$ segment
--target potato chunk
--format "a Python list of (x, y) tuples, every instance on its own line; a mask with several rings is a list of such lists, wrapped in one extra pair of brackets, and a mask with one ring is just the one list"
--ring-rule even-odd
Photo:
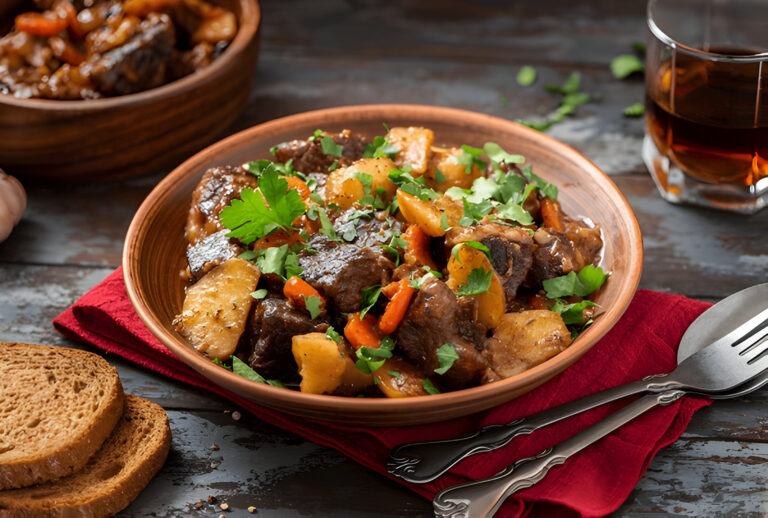
[(393, 398), (409, 397), (423, 395), (428, 395), (423, 386), (424, 378), (414, 365), (400, 358), (393, 357), (386, 360), (382, 367), (376, 370), (373, 374), (377, 381), (377, 386), (386, 397)]
[(234, 352), (243, 332), (253, 299), (250, 295), (256, 288), (261, 273), (259, 269), (247, 261), (236, 258), (232, 258), (213, 269), (187, 290), (181, 314), (174, 323), (178, 331), (198, 350), (211, 358), (228, 359)]
[(301, 392), (316, 394), (334, 394), (353, 395), (373, 383), (372, 377), (359, 371), (350, 357), (342, 351), (340, 345), (322, 333), (316, 332), (302, 335), (296, 335), (292, 337), (292, 352), (299, 368), (299, 373), (302, 378), (300, 385)]
[(488, 258), (483, 251), (464, 245), (459, 248), (457, 253), (458, 259), (451, 253), (447, 266), (449, 274), (446, 284), (456, 293), (461, 286), (467, 284), (467, 279), (473, 269), (482, 268), (485, 272), (492, 271), (490, 287), (486, 292), (470, 296), (477, 300), (478, 304), (477, 320), (489, 329), (496, 328), (505, 312), (506, 298), (501, 280), (493, 268)]
[[(325, 187), (325, 195), (327, 203), (335, 203), (343, 210), (349, 209), (353, 204), (363, 198), (367, 192), (361, 180), (356, 177), (358, 173), (371, 176), (371, 188), (369, 193), (373, 195), (379, 194), (385, 203), (389, 203), (393, 197), (397, 187), (388, 177), (389, 172), (396, 167), (394, 163), (390, 158), (363, 158), (344, 168), (337, 169), (329, 174)], [(383, 193), (378, 193), (378, 189), (383, 189)]]
[[(465, 165), (458, 162), (458, 158), (465, 152), (459, 148), (443, 148), (434, 146), (431, 148), (432, 154), (428, 170), (425, 175), (427, 185), (432, 188), (439, 191), (444, 192), (451, 187), (456, 186), (465, 189), (471, 188), (475, 179), (480, 177), (484, 174), (477, 166), (473, 165), (468, 174)], [(438, 183), (436, 171), (438, 168), (445, 180)]]
[(418, 127), (394, 127), (389, 131), (388, 138), (391, 145), (400, 151), (395, 157), (394, 162), (398, 168), (409, 166), (412, 168), (410, 172), (414, 177), (420, 176), (426, 172), (431, 154), (431, 148), (434, 141), (434, 132), (430, 129)]
[(545, 361), (559, 353), (568, 347), (572, 341), (570, 333), (559, 314), (546, 310), (530, 310), (517, 313), (506, 313), (501, 319), (500, 323), (494, 331), (492, 338), (488, 340), (487, 351), (492, 367), (496, 373), (503, 377), (509, 377), (531, 368)]
[[(444, 236), (448, 227), (457, 225), (463, 214), (462, 203), (447, 196), (442, 195), (436, 201), (424, 200), (398, 189), (396, 195), (400, 212), (407, 221), (418, 226), (428, 235), (434, 237)], [(446, 226), (442, 224), (443, 215), (445, 215)]]

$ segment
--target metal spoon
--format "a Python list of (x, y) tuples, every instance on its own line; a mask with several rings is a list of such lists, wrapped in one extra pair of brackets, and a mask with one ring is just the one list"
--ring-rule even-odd
[[(536, 430), (595, 407), (630, 395), (648, 391), (658, 393), (672, 389), (683, 389), (694, 393), (715, 392), (712, 386), (703, 386), (699, 383), (702, 373), (695, 363), (707, 354), (708, 350), (683, 363), (688, 357), (692, 356), (707, 345), (723, 344), (737, 340), (732, 331), (754, 320), (759, 332), (767, 332), (763, 321), (768, 303), (768, 283), (743, 290), (726, 298), (707, 310), (694, 321), (683, 336), (678, 352), (679, 369), (669, 375), (653, 376), (637, 382), (606, 390), (504, 425), (489, 425), (469, 435), (454, 439), (403, 444), (391, 451), (388, 466), (389, 472), (410, 482), (425, 483), (436, 479), (461, 460), (477, 453), (492, 451), (506, 445), (516, 436), (531, 433)], [(726, 385), (719, 391), (738, 390), (734, 384)], [(758, 344), (763, 340), (753, 334), (747, 337)]]

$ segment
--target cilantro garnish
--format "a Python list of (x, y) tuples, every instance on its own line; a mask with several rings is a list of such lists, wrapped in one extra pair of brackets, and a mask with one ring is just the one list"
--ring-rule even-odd
[(525, 65), (521, 68), (517, 75), (517, 83), (522, 86), (528, 86), (532, 84), (536, 78), (536, 71), (533, 67)]
[(398, 378), (402, 378), (402, 377), (401, 373), (397, 372), (398, 371), (387, 370), (387, 372), (390, 376), (400, 379)]
[(247, 250), (238, 255), (238, 258), (241, 259), (248, 261), (253, 261), (258, 255), (255, 251), (251, 250)]
[(630, 106), (628, 106), (623, 112), (624, 117), (640, 117), (644, 115), (645, 109), (643, 103), (636, 103)]
[(371, 310), (376, 303), (380, 294), (382, 289), (382, 285), (376, 285), (368, 287), (361, 289), (361, 304), (360, 319), (362, 320), (366, 313)]
[(288, 189), (288, 183), (284, 178), (279, 178), (276, 172), (270, 169), (262, 174), (257, 191), (249, 188), (243, 189), (240, 194), (241, 199), (233, 199), (229, 206), (224, 208), (220, 216), (222, 225), (231, 231), (226, 236), (239, 238), (244, 244), (248, 244), (280, 228), (287, 229), (292, 229), (292, 222), (298, 217), (304, 214), (307, 208), (298, 192), (293, 189)]
[(430, 379), (426, 378), (422, 381), (422, 386), (427, 393), (431, 395), (441, 394), (440, 393), (440, 392), (435, 386)]
[(525, 162), (525, 157), (521, 155), (514, 155), (507, 152), (496, 143), (492, 142), (487, 142), (482, 148), (491, 161), (493, 163), (497, 165), (503, 162), (507, 164), (520, 164)]
[(257, 252), (257, 258), (256, 263), (261, 271), (266, 274), (270, 273), (278, 275), (284, 279), (287, 279), (293, 276), (300, 276), (303, 270), (299, 264), (298, 257), (295, 250), (292, 249), (286, 244), (278, 247), (271, 247)]
[(392, 357), (392, 351), (395, 346), (394, 340), (390, 337), (386, 337), (381, 340), (379, 348), (361, 347), (355, 352), (358, 359), (355, 364), (360, 371), (366, 374), (370, 374), (376, 371), (384, 364), (386, 360)]
[(563, 95), (560, 106), (555, 111), (555, 112), (542, 122), (532, 122), (521, 120), (517, 120), (517, 122), (533, 129), (540, 131), (546, 131), (555, 124), (562, 122), (567, 115), (571, 115), (579, 105), (586, 103), (590, 98), (588, 94), (578, 91), (580, 83), (580, 75), (577, 71), (570, 75), (562, 86), (550, 85), (545, 86), (544, 89), (551, 92)]
[(464, 246), (466, 246), (482, 251), (490, 260), (490, 252), (488, 247), (477, 241), (467, 241), (456, 244), (452, 249), (451, 254), (461, 265), (461, 261), (458, 254), (460, 249)]
[(343, 146), (336, 143), (332, 137), (327, 135), (322, 138), (321, 142), (321, 146), (323, 153), (336, 157), (342, 157)]
[(543, 195), (551, 199), (556, 200), (558, 195), (558, 188), (552, 184), (543, 180), (532, 172), (532, 166), (529, 164), (522, 168), (521, 172), (529, 182), (533, 182), (538, 188)]
[(434, 372), (441, 375), (446, 373), (451, 368), (455, 361), (459, 359), (459, 355), (457, 353), (453, 344), (446, 343), (439, 347), (436, 354), (440, 366), (434, 370)]
[(551, 92), (566, 95), (574, 93), (579, 90), (581, 75), (577, 72), (572, 72), (563, 84), (562, 86), (552, 85), (546, 85), (544, 89)]
[(474, 268), (467, 277), (467, 284), (459, 286), (458, 296), (475, 295), (487, 292), (490, 287), (492, 276), (492, 271), (490, 270), (486, 272), (484, 268)]
[(252, 368), (235, 356), (232, 356), (232, 370), (235, 374), (255, 382), (268, 384), (277, 387), (286, 388), (284, 384), (276, 380), (272, 380), (266, 379), (255, 371)]
[(471, 226), (476, 221), (480, 221), (494, 209), (494, 207), (490, 200), (483, 200), (477, 203), (470, 202), (467, 198), (463, 198), (463, 214), (458, 223), (461, 226)]
[(578, 274), (572, 271), (565, 275), (545, 280), (542, 283), (548, 298), (555, 298), (575, 295), (582, 296), (587, 296), (600, 288), (605, 281), (608, 275), (599, 267), (591, 265), (586, 265)]
[(610, 68), (615, 78), (622, 79), (627, 77), (634, 73), (641, 73), (645, 71), (645, 67), (642, 61), (634, 55), (628, 54), (630, 55), (621, 55), (616, 57), (611, 61)]
[(341, 337), (337, 331), (332, 327), (334, 326), (329, 326), (325, 333), (327, 337), (337, 343), (340, 343), (341, 339)]
[(251, 293), (251, 297), (252, 297), (257, 300), (263, 299), (267, 296), (268, 292), (268, 290), (264, 289), (259, 289)]
[(462, 152), (463, 153), (456, 158), (457, 163), (465, 166), (465, 174), (471, 174), (473, 166), (477, 166), (481, 171), (484, 170), (487, 164), (484, 160), (477, 158), (484, 152), (483, 150), (466, 145), (461, 145)]
[(435, 168), (435, 178), (438, 183), (442, 183), (446, 181), (447, 179), (443, 173), (438, 169), (440, 168)]
[(322, 299), (314, 295), (306, 296), (302, 295), (305, 307), (310, 314), (311, 319), (315, 320), (314, 319), (322, 313)]
[(267, 171), (273, 171), (282, 176), (295, 176), (292, 165), (292, 159), (284, 163), (275, 162), (265, 159), (260, 159), (262, 160), (250, 161), (244, 165), (245, 169), (258, 178), (259, 178)]
[(334, 161), (329, 167), (328, 171), (331, 172), (335, 170), (339, 167), (339, 163), (338, 160), (334, 160)]
[(321, 227), (320, 232), (330, 239), (337, 242), (341, 242), (327, 213), (323, 207), (315, 206), (310, 206), (307, 212), (307, 217), (312, 221), (320, 220)]

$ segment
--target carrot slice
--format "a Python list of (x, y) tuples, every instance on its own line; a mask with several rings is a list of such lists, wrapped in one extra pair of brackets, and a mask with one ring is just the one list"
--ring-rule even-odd
[(401, 237), (408, 242), (405, 254), (405, 261), (412, 264), (415, 263), (428, 266), (433, 269), (438, 268), (432, 258), (429, 248), (430, 244), (430, 236), (425, 233), (421, 228), (416, 225), (410, 225)]
[(289, 189), (295, 189), (300, 195), (303, 201), (305, 201), (310, 198), (311, 193), (310, 189), (304, 181), (298, 177), (293, 176), (284, 177), (288, 183)]
[(380, 346), (381, 338), (376, 328), (377, 320), (373, 315), (366, 314), (361, 321), (359, 313), (354, 313), (349, 318), (344, 330), (344, 334), (346, 338), (356, 350), (362, 347), (377, 348)]
[(325, 308), (325, 300), (315, 288), (299, 277), (295, 276), (287, 280), (283, 289), (284, 296), (296, 306), (306, 307), (305, 304), (305, 298), (312, 296), (318, 297), (321, 302), (321, 308)]
[(400, 281), (395, 281), (390, 283), (386, 286), (382, 288), (381, 293), (389, 299), (392, 299), (400, 289)]
[(283, 230), (279, 230), (259, 239), (253, 244), (253, 250), (256, 251), (287, 244), (290, 246), (301, 243), (304, 241), (299, 232), (287, 232)]
[(15, 23), (16, 27), (19, 31), (38, 36), (45, 37), (53, 36), (61, 32), (67, 28), (68, 22), (66, 19), (58, 17), (48, 17), (41, 13), (33, 12), (19, 14), (15, 19)]
[(545, 197), (541, 202), (541, 211), (543, 223), (543, 226), (556, 231), (562, 232), (565, 228), (560, 206), (558, 202)]
[(401, 323), (405, 315), (411, 300), (417, 289), (410, 287), (408, 279), (403, 279), (398, 282), (399, 288), (387, 305), (378, 325), (379, 330), (386, 335), (393, 333)]

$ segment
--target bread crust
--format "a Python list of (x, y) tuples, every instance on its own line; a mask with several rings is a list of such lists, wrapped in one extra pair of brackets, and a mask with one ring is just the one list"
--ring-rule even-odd
[(124, 394), (116, 369), (99, 356), (86, 351), (60, 347), (0, 342), (0, 490), (23, 487), (50, 481), (69, 475), (81, 469), (111, 433), (123, 413)]
[(81, 471), (61, 479), (33, 487), (0, 491), (0, 518), (51, 517), (104, 517), (113, 515), (128, 506), (161, 468), (167, 457), (170, 448), (171, 436), (167, 415), (161, 407), (144, 399), (126, 394), (124, 414), (102, 448), (92, 457)]

